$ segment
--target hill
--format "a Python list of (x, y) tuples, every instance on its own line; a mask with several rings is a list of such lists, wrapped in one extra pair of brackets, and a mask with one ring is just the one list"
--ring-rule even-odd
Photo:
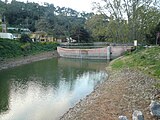
[[(19, 33), (21, 28), (27, 28), (32, 32), (39, 31), (43, 31), (48, 32), (46, 33), (53, 36), (56, 38), (62, 39), (71, 37), (73, 38), (77, 38), (77, 31), (80, 31), (78, 36), (81, 40), (82, 33), (88, 32), (84, 27), (84, 25), (87, 19), (88, 19), (95, 14), (91, 13), (79, 12), (70, 8), (55, 6), (54, 5), (54, 4), (45, 3), (44, 5), (39, 5), (38, 3), (30, 2), (25, 3), (14, 0), (12, 0), (11, 3), (7, 3), (0, 1), (0, 18), (1, 18), (6, 22), (8, 27), (20, 28), (18, 30)], [(13, 33), (17, 32), (17, 31), (10, 30), (7, 31)], [(83, 37), (82, 40), (84, 39)]]

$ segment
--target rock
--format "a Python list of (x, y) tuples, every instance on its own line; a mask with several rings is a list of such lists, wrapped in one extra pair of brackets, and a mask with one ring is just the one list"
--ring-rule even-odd
[(141, 111), (135, 110), (132, 115), (132, 120), (144, 120), (144, 117)]
[(156, 117), (160, 117), (160, 103), (155, 101), (151, 101), (151, 103), (149, 107), (150, 107), (150, 111), (151, 115)]
[(119, 120), (128, 120), (126, 116), (119, 116)]

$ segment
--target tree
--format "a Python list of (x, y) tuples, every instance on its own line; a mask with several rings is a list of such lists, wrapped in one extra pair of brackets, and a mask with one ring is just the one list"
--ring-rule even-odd
[(86, 21), (86, 27), (91, 33), (91, 34), (95, 41), (105, 41), (106, 38), (109, 37), (108, 31), (107, 30), (107, 26), (109, 21), (107, 20), (110, 18), (102, 14), (99, 15), (95, 15), (90, 18)]
[(76, 32), (71, 35), (71, 37), (76, 40), (77, 40), (78, 43), (87, 43), (91, 41), (91, 39), (90, 35), (88, 31), (82, 27), (77, 28), (75, 31)]
[(6, 9), (6, 4), (4, 2), (0, 1), (0, 16), (1, 18), (4, 13)]
[(22, 34), (20, 40), (22, 42), (32, 42), (32, 40), (30, 38), (27, 34)]
[[(152, 5), (156, 4), (156, 1), (152, 0), (100, 0), (104, 3), (102, 4), (98, 3), (94, 3), (99, 12), (105, 14), (109, 16), (112, 16), (112, 22), (115, 21), (114, 24), (115, 27), (110, 28), (113, 29), (116, 33), (117, 39), (123, 40), (126, 35), (129, 37), (127, 39), (131, 42), (136, 39), (139, 40), (143, 39), (143, 43), (145, 39), (145, 34), (147, 34), (149, 30), (151, 30), (157, 23), (159, 15), (157, 14), (160, 14), (156, 11), (159, 11), (157, 7), (156, 7)], [(125, 31), (123, 30), (124, 28), (128, 30)], [(153, 18), (154, 20), (156, 22), (153, 22)], [(122, 33), (122, 32), (126, 32), (127, 33)], [(158, 4), (158, 1), (157, 2)], [(154, 19), (155, 18), (157, 19)], [(127, 22), (124, 22), (125, 21)]]
[[(3, 13), (6, 17), (6, 19), (8, 26), (12, 27), (23, 28), (28, 28), (33, 32), (41, 30), (46, 32), (50, 35), (54, 35), (54, 37), (59, 38), (70, 38), (71, 35), (75, 33), (75, 30), (81, 27), (84, 27), (85, 21), (90, 18), (93, 14), (94, 13), (84, 13), (86, 12), (81, 13), (77, 11), (70, 8), (61, 7), (57, 6), (56, 8), (53, 4), (46, 3), (42, 6), (36, 3), (29, 2), (25, 3), (23, 2), (19, 2), (15, 0), (12, 0), (11, 3), (5, 4), (6, 3), (0, 1), (0, 14)], [(5, 8), (4, 5), (6, 5), (6, 9), (2, 9)]]
[(156, 38), (159, 37), (157, 35), (160, 31), (160, 21), (159, 24), (147, 34), (146, 35), (146, 40), (148, 44), (160, 44), (160, 39), (159, 41), (160, 38)]

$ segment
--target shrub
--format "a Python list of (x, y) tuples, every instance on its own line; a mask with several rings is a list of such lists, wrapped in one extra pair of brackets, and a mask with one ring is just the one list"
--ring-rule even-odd
[(31, 38), (26, 34), (22, 34), (20, 40), (20, 42), (32, 42)]
[(56, 43), (40, 43), (26, 42), (22, 42), (14, 40), (6, 39), (0, 39), (0, 60), (5, 58), (9, 58), (25, 55), (25, 56), (31, 54), (33, 54), (45, 51), (49, 51), (56, 50), (56, 48), (58, 44)]

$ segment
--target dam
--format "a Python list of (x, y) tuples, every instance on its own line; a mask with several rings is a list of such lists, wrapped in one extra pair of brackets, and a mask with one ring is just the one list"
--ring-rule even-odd
[(122, 55), (127, 51), (130, 51), (132, 47), (133, 46), (104, 46), (106, 47), (94, 48), (87, 49), (85, 48), (71, 48), (61, 47), (57, 47), (57, 51), (60, 56), (60, 57), (69, 58), (87, 59), (99, 59), (106, 60), (104, 59), (108, 60), (113, 59)]

